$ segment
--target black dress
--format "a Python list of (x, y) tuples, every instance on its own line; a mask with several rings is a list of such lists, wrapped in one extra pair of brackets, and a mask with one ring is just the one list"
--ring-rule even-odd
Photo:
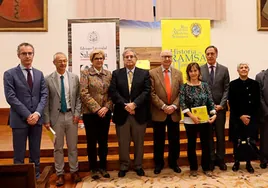
[[(245, 140), (250, 137), (255, 142), (258, 138), (258, 132), (257, 119), (258, 111), (260, 103), (260, 90), (258, 82), (249, 78), (246, 80), (241, 80), (240, 78), (230, 82), (229, 88), (229, 93), (228, 97), (230, 108), (229, 134), (229, 140), (234, 143), (234, 153), (236, 159), (236, 155), (235, 153), (237, 148), (238, 140)], [(240, 118), (242, 115), (246, 115), (250, 116), (250, 123), (247, 125), (244, 124)]]

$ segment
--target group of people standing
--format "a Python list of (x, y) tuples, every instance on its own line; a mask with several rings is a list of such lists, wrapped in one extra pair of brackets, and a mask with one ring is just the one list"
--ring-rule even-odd
[[(101, 50), (93, 50), (89, 56), (92, 66), (81, 71), (80, 82), (78, 76), (65, 70), (68, 62), (65, 53), (57, 52), (52, 59), (57, 70), (44, 78), (42, 72), (32, 67), (32, 63), (34, 55), (34, 47), (28, 43), (23, 43), (18, 46), (17, 54), (21, 62), (18, 66), (9, 70), (4, 73), (4, 86), (6, 99), (10, 106), (10, 124), (13, 135), (14, 163), (24, 163), (27, 136), (29, 140), (30, 162), (34, 162), (36, 169), (36, 178), (40, 176), (40, 148), (42, 124), (47, 128), (51, 127), (56, 131), (56, 138), (54, 146), (55, 169), (58, 177), (56, 185), (60, 186), (64, 184), (64, 135), (66, 138), (70, 171), (74, 182), (81, 181), (78, 171), (78, 156), (77, 152), (78, 132), (78, 121), (82, 112), (86, 131), (88, 160), (92, 178), (97, 179), (101, 177), (111, 178), (106, 169), (108, 146), (108, 135), (111, 117), (115, 124), (119, 147), (119, 155), (120, 169), (117, 177), (124, 177), (130, 168), (131, 164), (129, 154), (131, 141), (134, 141), (134, 161), (133, 168), (139, 177), (145, 175), (142, 165), (143, 157), (144, 139), (147, 123), (151, 121), (153, 128), (155, 174), (159, 174), (164, 166), (165, 131), (167, 127), (168, 139), (168, 165), (176, 174), (181, 172), (178, 162), (180, 150), (180, 131), (181, 109), (184, 116), (184, 123), (187, 135), (187, 152), (192, 176), (196, 176), (198, 167), (196, 151), (196, 144), (197, 134), (200, 134), (202, 153), (201, 167), (207, 176), (211, 176), (211, 172), (217, 165), (222, 170), (228, 170), (224, 161), (225, 151), (225, 126), (227, 106), (227, 100), (229, 100), (230, 110), (230, 138), (234, 143), (235, 150), (239, 139), (250, 138), (257, 140), (257, 121), (259, 114), (257, 110), (260, 104), (263, 108), (262, 123), (267, 125), (268, 105), (267, 99), (268, 89), (267, 71), (261, 73), (258, 77), (259, 83), (248, 77), (249, 65), (244, 63), (238, 65), (239, 78), (230, 83), (228, 68), (216, 62), (218, 51), (215, 46), (210, 46), (205, 49), (207, 64), (200, 67), (196, 62), (188, 64), (186, 71), (187, 81), (183, 82), (182, 73), (171, 66), (172, 62), (172, 53), (167, 50), (161, 51), (161, 66), (149, 71), (136, 67), (137, 55), (132, 49), (126, 49), (123, 53), (124, 68), (111, 72), (103, 68), (105, 53)], [(265, 143), (265, 134), (268, 130), (264, 125), (261, 144), (262, 154), (261, 167), (266, 169), (268, 160), (268, 147)], [(192, 113), (192, 108), (206, 106), (209, 117), (208, 121), (201, 122), (199, 118)], [(239, 169), (239, 160), (235, 158), (233, 169), (235, 171)], [(249, 172), (255, 172), (248, 159), (246, 167)], [(217, 139), (215, 149), (213, 139), (214, 131)], [(100, 159), (97, 164), (97, 155)]]

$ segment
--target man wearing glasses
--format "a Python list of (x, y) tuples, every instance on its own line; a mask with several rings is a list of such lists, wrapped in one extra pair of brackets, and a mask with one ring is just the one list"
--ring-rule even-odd
[(116, 131), (118, 136), (119, 148), (119, 152), (120, 170), (118, 174), (119, 177), (124, 177), (129, 168), (130, 164), (130, 159), (129, 155), (130, 143), (132, 139), (134, 143), (134, 169), (138, 176), (144, 176), (144, 170), (142, 169), (144, 137), (146, 128), (150, 115), (150, 96), (151, 84), (149, 75), (149, 71), (135, 67), (137, 59), (136, 54), (132, 49), (126, 49), (123, 53), (124, 65), (126, 67), (113, 71), (111, 85), (110, 83), (109, 93), (115, 106), (114, 105), (113, 121), (116, 125)]
[(179, 173), (182, 171), (178, 166), (177, 161), (179, 157), (180, 148), (179, 133), (180, 135), (179, 122), (181, 118), (179, 103), (179, 95), (180, 87), (183, 83), (182, 73), (176, 69), (171, 66), (172, 60), (172, 54), (169, 50), (165, 50), (160, 53), (161, 61), (161, 66), (154, 69), (150, 71), (151, 80), (152, 86), (151, 94), (152, 106), (152, 116), (154, 135), (154, 156), (155, 168), (154, 173), (159, 174), (164, 166), (164, 154), (166, 126), (168, 131), (168, 144), (169, 154), (168, 159), (169, 167), (173, 169), (174, 172)]
[(46, 104), (48, 94), (43, 74), (42, 72), (32, 67), (32, 63), (34, 55), (34, 48), (31, 44), (27, 43), (23, 43), (18, 46), (17, 51), (18, 58), (20, 59), (20, 63), (18, 66), (8, 70), (4, 74), (4, 90), (6, 99), (10, 106), (10, 126), (12, 129), (13, 138), (14, 160), (14, 164), (23, 164), (25, 156), (27, 136), (29, 141), (29, 149), (30, 157), (29, 162), (35, 164), (36, 179), (40, 177), (40, 146), (42, 131), (42, 126), (43, 118), (42, 116), (44, 108)]
[(68, 151), (68, 159), (71, 175), (72, 180), (76, 183), (81, 181), (78, 171), (78, 155), (77, 151), (78, 133), (78, 123), (80, 115), (81, 109), (79, 80), (78, 76), (67, 71), (66, 72), (66, 68), (68, 63), (67, 58), (65, 54), (61, 52), (57, 52), (53, 57), (53, 63), (57, 70), (48, 75), (45, 79), (47, 86), (49, 95), (48, 96), (48, 101), (45, 108), (44, 113), (44, 125), (48, 130), (50, 127), (56, 132), (56, 137), (54, 145), (54, 151), (55, 167), (56, 173), (58, 178), (56, 182), (56, 186), (60, 186), (64, 185), (65, 181), (64, 176), (64, 136), (66, 139)]

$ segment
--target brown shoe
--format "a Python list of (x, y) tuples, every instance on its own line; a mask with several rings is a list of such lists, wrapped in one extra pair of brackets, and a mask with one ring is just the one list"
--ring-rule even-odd
[(80, 177), (78, 172), (75, 172), (71, 174), (72, 179), (74, 182), (75, 183), (81, 182), (82, 181), (81, 177)]
[(59, 175), (57, 181), (56, 182), (56, 186), (59, 186), (57, 187), (62, 186), (64, 185), (64, 175)]

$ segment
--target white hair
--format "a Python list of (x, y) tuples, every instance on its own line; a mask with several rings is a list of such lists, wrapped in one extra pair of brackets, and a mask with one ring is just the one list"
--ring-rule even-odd
[(237, 66), (237, 70), (239, 70), (240, 66), (245, 65), (247, 65), (250, 70), (249, 64), (245, 62), (241, 62), (243, 63), (239, 63)]
[(62, 52), (58, 52), (54, 54), (53, 57), (53, 63), (56, 59), (58, 54), (59, 55), (64, 55), (67, 59), (67, 56)]

